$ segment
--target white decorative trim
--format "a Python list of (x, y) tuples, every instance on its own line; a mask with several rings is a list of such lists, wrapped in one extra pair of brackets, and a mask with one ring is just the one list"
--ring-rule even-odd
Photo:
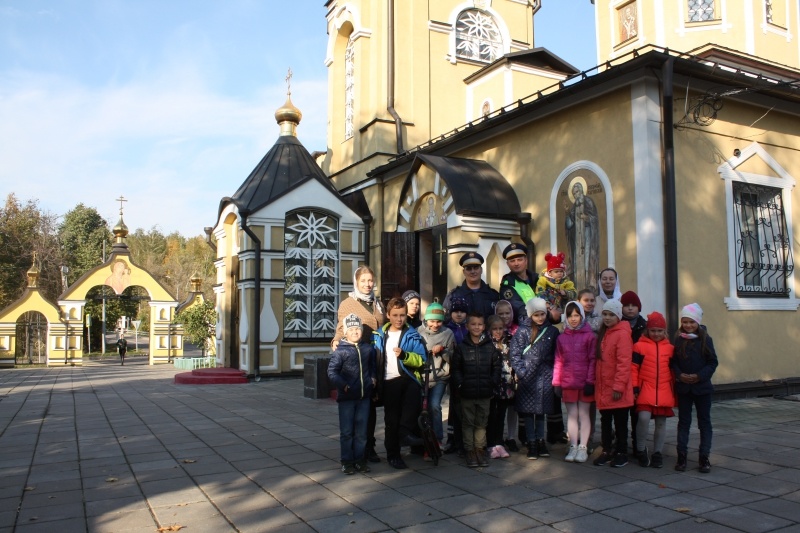
[(277, 345), (269, 345), (261, 344), (260, 349), (263, 353), (263, 351), (272, 352), (273, 365), (259, 365), (259, 372), (264, 371), (279, 371), (279, 354)]
[(631, 99), (635, 201), (636, 229), (636, 252), (637, 292), (642, 302), (648, 303), (640, 310), (644, 316), (650, 311), (666, 309), (666, 269), (662, 178), (661, 173), (661, 117), (659, 87), (655, 80), (635, 82), (631, 88)]
[[(742, 298), (738, 296), (736, 277), (736, 239), (734, 233), (734, 220), (735, 214), (732, 189), (734, 181), (767, 186), (784, 190), (782, 198), (789, 242), (793, 247), (792, 190), (796, 184), (795, 180), (758, 142), (754, 142), (742, 150), (738, 157), (734, 156), (718, 167), (717, 171), (725, 183), (726, 215), (728, 239), (729, 293), (723, 300), (729, 311), (746, 310), (760, 310), (797, 311), (800, 301), (796, 297), (795, 287), (797, 286), (794, 271), (787, 279), (787, 286), (790, 298)], [(778, 177), (736, 171), (735, 169), (753, 156), (757, 156), (763, 160)], [(793, 249), (793, 258), (797, 256)]]
[(550, 252), (556, 253), (558, 226), (552, 222), (557, 220), (556, 210), (559, 190), (561, 185), (572, 172), (584, 169), (591, 171), (599, 178), (605, 190), (606, 208), (606, 225), (608, 266), (614, 268), (615, 264), (614, 216), (613, 195), (612, 185), (608, 177), (601, 167), (592, 161), (582, 160), (573, 163), (566, 167), (557, 178), (551, 191), (550, 206)]
[[(290, 349), (290, 370), (304, 370), (304, 359), (305, 355), (314, 354), (324, 355), (330, 353), (330, 345), (322, 345), (319, 347), (298, 347)], [(299, 364), (298, 361), (298, 355), (299, 357)]]
[(240, 345), (239, 356), (239, 369), (249, 373), (249, 347), (244, 343)]
[(448, 219), (448, 229), (456, 227), (460, 227), (462, 232), (485, 233), (491, 233), (505, 235), (511, 237), (519, 235), (519, 224), (515, 221), (508, 220), (455, 215), (452, 224), (449, 216)]
[[(456, 64), (458, 60), (456, 49), (456, 24), (459, 14), (464, 11), (476, 9), (474, 0), (473, 1), (463, 2), (453, 7), (448, 18), (448, 23), (450, 27), (448, 42), (448, 53), (447, 58), (451, 63)], [(491, 15), (500, 33), (502, 40), (502, 51), (501, 56), (509, 53), (512, 40), (508, 27), (500, 14), (490, 6), (484, 6), (482, 10)], [(461, 61), (468, 61), (463, 59)]]
[(334, 51), (336, 40), (339, 35), (339, 31), (346, 22), (350, 22), (353, 27), (353, 31), (350, 35), (350, 39), (354, 41), (360, 38), (370, 38), (372, 34), (372, 30), (362, 26), (361, 21), (361, 15), (358, 7), (353, 4), (347, 3), (334, 10), (328, 16), (328, 22), (329, 28), (333, 25), (333, 31), (329, 30), (329, 36), (327, 46), (325, 61), (326, 67), (334, 62)]
[(451, 24), (449, 24), (428, 20), (428, 27), (429, 31), (437, 33), (448, 34), (452, 32), (453, 28)]

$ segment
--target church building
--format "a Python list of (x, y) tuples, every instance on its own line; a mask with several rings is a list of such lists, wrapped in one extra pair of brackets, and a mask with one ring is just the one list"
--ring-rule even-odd
[(330, 0), (325, 3), (329, 37), (325, 60), (329, 72), (327, 152), (313, 159), (294, 135), (300, 114), (289, 102), (276, 115), (283, 131), (276, 144), (232, 197), (222, 201), (214, 233), (217, 240), (218, 359), (252, 374), (301, 370), (303, 353), (326, 353), (339, 303), (353, 287), (353, 271), (364, 262), (376, 270), (379, 296), (384, 300), (413, 288), (421, 293), (424, 307), (464, 279), (458, 260), (464, 252), (479, 252), (485, 259), (483, 279), (496, 289), (507, 269), (501, 252), (511, 241), (527, 245), (531, 269), (542, 270), (546, 253), (564, 251), (569, 275), (578, 288), (596, 288), (599, 271), (608, 266), (617, 269), (622, 290), (636, 290), (643, 304), (642, 314), (661, 310), (674, 333), (682, 305), (698, 302), (721, 361), (714, 380), (737, 390), (765, 388), (778, 379), (788, 387), (798, 375), (793, 355), (800, 341), (794, 265), (799, 217), (793, 203), (800, 145), (800, 52), (798, 4), (787, 0), (586, 0), (585, 10), (595, 10), (596, 36), (575, 35), (575, 46), (595, 38), (598, 67), (581, 73), (534, 39), (535, 18), (548, 2), (525, 0)]

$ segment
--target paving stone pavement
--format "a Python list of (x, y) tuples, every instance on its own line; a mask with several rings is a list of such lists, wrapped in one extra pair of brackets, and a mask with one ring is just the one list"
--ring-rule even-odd
[[(303, 379), (268, 379), (244, 385), (173, 385), (174, 369), (131, 358), (124, 367), (111, 360), (73, 368), (0, 370), (0, 532), (150, 532), (176, 525), (186, 532), (367, 532), (371, 531), (436, 532), (477, 531), (654, 532), (800, 531), (800, 402), (773, 398), (743, 399), (713, 404), (714, 439), (711, 474), (696, 472), (696, 453), (690, 454), (690, 471), (674, 472), (675, 417), (669, 420), (664, 469), (641, 468), (633, 460), (623, 469), (562, 462), (563, 446), (553, 446), (551, 458), (530, 461), (520, 452), (480, 469), (465, 468), (454, 455), (445, 456), (437, 468), (414, 454), (406, 458), (411, 469), (396, 472), (383, 461), (367, 475), (344, 476), (339, 469), (338, 421), (335, 401), (303, 398)], [(690, 447), (698, 444), (697, 432), (692, 433)]]

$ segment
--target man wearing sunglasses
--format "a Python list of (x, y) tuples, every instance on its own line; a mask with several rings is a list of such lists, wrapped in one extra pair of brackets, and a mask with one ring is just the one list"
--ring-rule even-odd
[(460, 297), (465, 299), (469, 307), (469, 312), (479, 312), (486, 318), (494, 313), (495, 306), (499, 299), (499, 293), (487, 285), (482, 278), (484, 258), (476, 252), (468, 252), (463, 254), (459, 261), (464, 273), (464, 282), (460, 285), (449, 291), (443, 303), (448, 317), (450, 312), (450, 302), (452, 297)]

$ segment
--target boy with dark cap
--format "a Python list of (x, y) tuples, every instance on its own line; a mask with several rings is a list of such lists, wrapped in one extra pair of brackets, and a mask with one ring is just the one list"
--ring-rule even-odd
[(632, 339), (635, 344), (638, 341), (646, 329), (647, 325), (646, 321), (641, 315), (642, 304), (637, 294), (633, 291), (628, 291), (621, 296), (620, 301), (623, 307), (623, 319), (629, 321), (632, 332)]
[(407, 320), (410, 325), (418, 330), (423, 323), (420, 317), (421, 301), (421, 296), (416, 290), (406, 290), (401, 297), (406, 302), (407, 310)]

